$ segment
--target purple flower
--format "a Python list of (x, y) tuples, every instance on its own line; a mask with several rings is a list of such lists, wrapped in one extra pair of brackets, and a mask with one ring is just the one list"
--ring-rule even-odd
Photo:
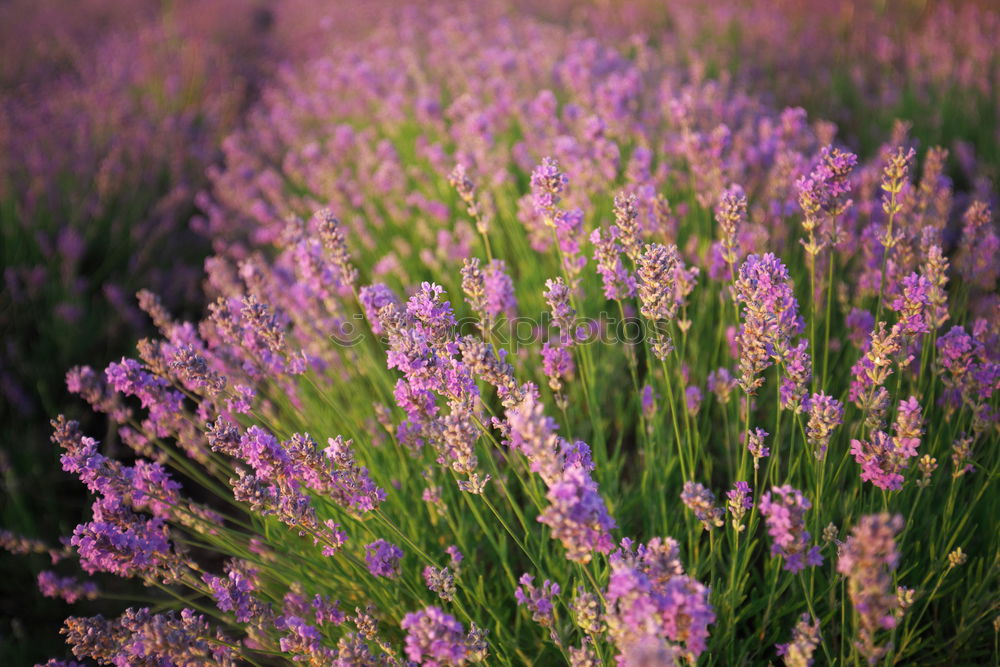
[(152, 614), (148, 608), (129, 608), (120, 618), (108, 620), (100, 616), (90, 618), (72, 617), (66, 619), (62, 631), (75, 656), (91, 658), (103, 664), (216, 664), (226, 667), (236, 667), (236, 656), (229, 646), (235, 642), (210, 625), (203, 616), (187, 608), (179, 612), (170, 611), (160, 614)]
[(148, 519), (132, 511), (115, 496), (106, 496), (94, 501), (92, 521), (78, 525), (74, 530), (70, 543), (77, 548), (82, 568), (89, 573), (101, 571), (108, 572), (124, 577), (153, 572), (168, 566), (175, 560), (168, 537), (169, 532), (166, 523), (158, 517)]
[(600, 227), (592, 232), (590, 239), (594, 247), (594, 259), (596, 263), (598, 272), (602, 278), (605, 298), (611, 300), (623, 300), (634, 296), (636, 287), (636, 280), (625, 268), (621, 258), (622, 249), (618, 241), (620, 232), (617, 226), (611, 226), (606, 236)]
[(250, 465), (258, 479), (265, 482), (272, 483), (283, 481), (292, 477), (292, 462), (284, 448), (273, 435), (256, 425), (251, 425), (241, 438), (239, 456)]
[(480, 259), (475, 257), (470, 259), (466, 259), (461, 270), (461, 285), (467, 301), (472, 309), (483, 321), (484, 329), (490, 329), (490, 318), (486, 311), (485, 280), (480, 265)]
[(546, 291), (544, 295), (550, 310), (553, 324), (560, 330), (560, 337), (565, 345), (571, 345), (576, 342), (575, 329), (575, 311), (571, 305), (571, 292), (562, 277), (546, 280)]
[(463, 555), (456, 545), (451, 545), (444, 550), (449, 556), (452, 568), (457, 573), (461, 564), (464, 559)]
[(255, 588), (253, 581), (256, 573), (237, 561), (232, 561), (226, 564), (226, 577), (221, 577), (207, 573), (202, 575), (202, 579), (209, 587), (219, 609), (223, 611), (232, 612), (237, 622), (246, 623), (262, 612), (263, 606), (252, 594)]
[(550, 222), (554, 229), (563, 267), (567, 275), (570, 286), (575, 289), (579, 284), (579, 275), (586, 262), (586, 257), (581, 255), (582, 245), (585, 239), (584, 220), (583, 212), (578, 209), (568, 210), (557, 210)]
[[(908, 173), (912, 162), (917, 154), (913, 148), (907, 150), (902, 146), (898, 146), (893, 154), (890, 154), (885, 162), (881, 186), (884, 191), (882, 207), (885, 213), (891, 216), (899, 212), (902, 208), (902, 204), (898, 195), (902, 190), (904, 186), (909, 185)], [(893, 245), (890, 241), (882, 244), (888, 249)]]
[(705, 650), (708, 636), (708, 626), (715, 621), (714, 611), (708, 600), (709, 589), (684, 573), (678, 557), (678, 546), (675, 540), (655, 538), (646, 545), (641, 545), (633, 552), (630, 540), (624, 540), (622, 549), (610, 556), (611, 572), (605, 596), (607, 602), (606, 622), (609, 635), (624, 658), (640, 643), (665, 639), (685, 646), (676, 648), (692, 663)]
[(938, 361), (943, 371), (942, 376), (945, 388), (940, 401), (951, 410), (966, 405), (972, 408), (974, 430), (985, 431), (997, 418), (988, 405), (994, 393), (1000, 386), (1000, 364), (984, 341), (986, 337), (981, 333), (968, 334), (962, 326), (955, 326), (937, 341)]
[(400, 561), (404, 555), (402, 550), (397, 546), (382, 539), (379, 539), (365, 546), (365, 560), (369, 570), (374, 575), (394, 579), (400, 575)]
[(625, 253), (633, 262), (637, 261), (642, 249), (642, 243), (641, 230), (639, 226), (639, 214), (637, 198), (634, 194), (619, 193), (614, 196), (614, 213), (617, 224), (611, 229), (617, 229), (621, 245)]
[(806, 427), (807, 439), (817, 460), (824, 460), (833, 430), (842, 423), (844, 411), (843, 404), (839, 401), (821, 392), (812, 396), (808, 399), (807, 410), (809, 415)]
[(673, 245), (647, 244), (638, 261), (638, 293), (642, 304), (641, 313), (650, 320), (672, 320), (676, 316), (678, 304), (674, 296), (675, 289), (674, 282), (677, 269), (681, 262), (677, 247)]
[(921, 269), (929, 284), (927, 296), (928, 300), (927, 316), (931, 330), (936, 330), (944, 325), (949, 318), (947, 286), (948, 280), (949, 262), (940, 245), (930, 245), (927, 249), (925, 259)]
[(287, 615), (276, 618), (275, 627), (284, 633), (279, 640), (279, 647), (282, 652), (306, 659), (314, 664), (331, 664), (335, 652), (323, 646), (321, 633), (316, 627), (306, 622), (303, 618), (293, 615)]
[[(839, 231), (836, 227), (836, 220), (852, 203), (847, 197), (850, 191), (850, 175), (857, 162), (857, 155), (828, 146), (822, 150), (819, 162), (808, 176), (803, 176), (796, 181), (795, 185), (798, 195), (798, 203), (805, 216), (803, 227), (807, 233), (807, 238), (802, 241), (808, 253), (814, 258), (828, 242), (839, 243)], [(817, 238), (816, 230), (824, 219), (829, 219), (833, 226), (824, 238)]]
[(804, 326), (798, 312), (798, 304), (790, 285), (788, 270), (774, 254), (768, 253), (762, 256), (751, 254), (740, 268), (735, 287), (737, 300), (743, 304), (743, 323), (738, 335), (740, 357), (741, 385), (746, 392), (752, 395), (763, 383), (762, 373), (775, 361), (784, 361), (792, 349), (792, 337), (799, 334)]
[(693, 511), (706, 530), (723, 525), (724, 509), (715, 506), (716, 499), (713, 493), (701, 484), (691, 481), (686, 481), (680, 496), (685, 506)]
[(238, 428), (227, 419), (223, 417), (220, 417), (213, 422), (206, 424), (206, 437), (212, 451), (221, 453), (228, 456), (237, 457), (240, 452), (240, 447), (241, 435)]
[(544, 407), (533, 394), (528, 394), (522, 403), (507, 411), (507, 421), (510, 429), (509, 444), (510, 448), (521, 452), (530, 462), (532, 472), (538, 473), (549, 487), (559, 482), (563, 470), (563, 465), (560, 455), (560, 440), (556, 432), (558, 427), (555, 421), (545, 414)]
[(518, 606), (524, 606), (530, 611), (535, 622), (544, 627), (550, 627), (554, 622), (554, 608), (553, 599), (560, 594), (560, 586), (548, 580), (544, 581), (540, 588), (533, 585), (534, 578), (531, 574), (524, 573), (519, 580), (519, 584), (514, 593)]
[(77, 422), (65, 420), (61, 415), (51, 423), (55, 429), (51, 440), (65, 450), (60, 459), (63, 469), (78, 476), (91, 492), (118, 501), (125, 502), (135, 510), (149, 510), (156, 517), (166, 519), (170, 517), (173, 509), (180, 501), (179, 496), (180, 484), (172, 480), (162, 465), (137, 458), (135, 466), (125, 466), (98, 453), (98, 442), (81, 434)]
[(975, 472), (976, 468), (971, 462), (973, 451), (972, 447), (973, 443), (973, 438), (963, 435), (953, 442), (951, 460), (952, 458), (953, 468), (952, 476), (956, 479), (966, 474), (970, 474)]
[(306, 486), (332, 499), (340, 505), (354, 513), (360, 514), (377, 508), (385, 500), (385, 492), (372, 481), (367, 468), (356, 463), (351, 440), (344, 440), (342, 436), (327, 439), (328, 447), (321, 451), (316, 442), (306, 434), (295, 434), (284, 446), (291, 462), (290, 474)]
[(590, 592), (583, 586), (579, 586), (573, 599), (570, 604), (575, 624), (589, 635), (595, 635), (601, 632), (603, 628), (603, 621), (601, 617), (601, 606), (598, 596), (594, 593)]
[(810, 535), (805, 526), (805, 513), (812, 505), (801, 492), (788, 485), (772, 487), (771, 491), (764, 493), (759, 506), (761, 514), (765, 517), (769, 534), (773, 541), (771, 554), (785, 558), (784, 569), (793, 573), (798, 572), (809, 566), (819, 566), (823, 560), (818, 547), (809, 547)]
[(209, 395), (215, 395), (224, 390), (227, 384), (225, 377), (210, 368), (208, 360), (194, 346), (187, 344), (183, 344), (175, 346), (161, 346), (164, 350), (164, 355), (168, 360), (168, 368), (176, 374), (188, 389), (202, 392)]
[(517, 317), (517, 302), (514, 290), (513, 282), (508, 272), (506, 264), (503, 260), (495, 259), (488, 263), (483, 273), (485, 301), (484, 305), (486, 314), (495, 322), (502, 314), (510, 321)]
[(769, 456), (770, 452), (768, 448), (764, 446), (764, 440), (769, 434), (761, 428), (756, 428), (748, 433), (748, 438), (747, 447), (754, 460), (754, 469), (759, 470), (759, 460)]
[(506, 409), (517, 403), (523, 393), (522, 388), (514, 377), (513, 367), (506, 361), (507, 350), (501, 348), (495, 353), (493, 346), (474, 336), (466, 336), (458, 340), (458, 346), (462, 361), (469, 372), (496, 388), (498, 396)]
[(550, 157), (544, 157), (542, 163), (532, 172), (530, 184), (535, 208), (539, 215), (545, 217), (552, 217), (555, 208), (558, 204), (569, 182), (567, 176), (560, 171), (558, 163)]
[(656, 412), (656, 395), (651, 384), (647, 384), (643, 387), (641, 399), (642, 412), (647, 421), (652, 420)]
[(72, 604), (81, 599), (95, 599), (98, 595), (98, 589), (96, 583), (91, 581), (80, 581), (76, 578), (71, 576), (61, 577), (53, 571), (46, 570), (39, 573), (37, 580), (39, 590), (44, 596), (54, 598), (61, 598), (68, 603)]
[(234, 396), (226, 401), (228, 410), (233, 413), (242, 414), (249, 414), (252, 409), (252, 405), (253, 401), (256, 396), (256, 392), (252, 387), (241, 384), (233, 385)]
[(902, 348), (898, 327), (887, 330), (884, 322), (880, 321), (871, 335), (864, 354), (851, 369), (853, 377), (849, 391), (849, 397), (858, 407), (866, 412), (869, 426), (879, 426), (883, 424), (885, 401), (888, 397), (883, 391), (885, 382), (892, 373), (893, 360)]
[(720, 199), (715, 211), (715, 217), (720, 233), (721, 257), (730, 268), (730, 276), (734, 278), (735, 265), (739, 258), (739, 252), (738, 231), (747, 224), (747, 200), (746, 195), (742, 187), (734, 184), (722, 192)]
[(379, 283), (362, 287), (359, 292), (359, 298), (372, 331), (376, 335), (382, 335), (384, 332), (379, 315), (382, 308), (392, 305), (398, 307), (400, 303), (398, 298), (394, 292), (384, 284)]
[(346, 619), (346, 615), (339, 607), (339, 602), (335, 600), (331, 601), (328, 597), (317, 594), (313, 598), (311, 605), (315, 615), (316, 625), (321, 626), (328, 624), (339, 625), (344, 623)]
[(109, 385), (105, 377), (98, 373), (88, 366), (77, 366), (70, 369), (66, 375), (66, 385), (69, 392), (78, 395), (86, 401), (95, 411), (107, 414), (117, 421), (122, 422), (128, 421), (132, 411), (125, 407), (121, 398)]
[(785, 356), (783, 364), (785, 373), (781, 380), (779, 394), (781, 408), (790, 409), (795, 413), (800, 413), (802, 409), (802, 404), (808, 390), (808, 384), (812, 377), (812, 368), (811, 357), (807, 351), (808, 345), (808, 340), (802, 339), (797, 346), (791, 348)]
[(875, 326), (874, 316), (868, 311), (854, 307), (846, 317), (845, 324), (849, 332), (848, 336), (857, 348), (863, 348), (866, 344)]
[(692, 416), (696, 416), (700, 409), (703, 398), (702, 390), (698, 386), (692, 385), (685, 388), (685, 406), (688, 413)]
[(148, 410), (150, 427), (158, 437), (168, 437), (173, 435), (173, 425), (182, 411), (182, 395), (176, 390), (169, 388), (169, 383), (163, 378), (145, 371), (139, 363), (132, 359), (123, 358), (120, 363), (111, 363), (106, 370), (107, 381), (114, 390), (139, 399), (143, 408)]
[(707, 379), (707, 388), (710, 393), (714, 394), (717, 400), (722, 404), (728, 404), (732, 393), (738, 385), (738, 383), (727, 368), (721, 367), (716, 370), (709, 372)]
[(963, 225), (961, 242), (955, 266), (965, 281), (987, 291), (995, 290), (999, 270), (995, 259), (1000, 250), (1000, 237), (996, 232), (989, 206), (981, 201), (974, 201), (963, 215)]
[(911, 398), (900, 403), (895, 428), (896, 435), (890, 438), (884, 431), (876, 430), (871, 433), (868, 440), (851, 439), (851, 452), (857, 463), (862, 466), (861, 479), (872, 483), (880, 488), (888, 490), (898, 490), (902, 488), (903, 476), (901, 472), (909, 466), (909, 459), (916, 456), (922, 433), (922, 422), (921, 409), (915, 398)]
[(305, 526), (316, 527), (317, 521), (311, 497), (303, 492), (297, 485), (283, 481), (276, 484), (269, 483), (243, 468), (236, 468), (237, 477), (230, 479), (234, 500), (247, 503), (252, 511), (263, 516), (274, 516), (287, 525), (301, 529)]
[(666, 331), (659, 330), (666, 324), (674, 320), (680, 305), (678, 279), (679, 273), (684, 271), (677, 247), (673, 245), (667, 246), (653, 243), (646, 245), (637, 262), (637, 290), (641, 305), (639, 310), (643, 316), (650, 320), (656, 330), (652, 337), (653, 352), (659, 359), (664, 360), (672, 349), (672, 341)]
[(577, 440), (571, 443), (561, 438), (560, 443), (560, 451), (563, 461), (564, 469), (574, 468), (578, 468), (588, 473), (593, 472), (595, 467), (589, 446), (581, 440)]
[(945, 334), (938, 339), (937, 344), (940, 365), (952, 376), (957, 379), (961, 379), (974, 370), (975, 359), (979, 355), (981, 345), (960, 326), (954, 326)]
[(305, 370), (300, 357), (289, 348), (286, 338), (287, 319), (265, 304), (260, 302), (255, 296), (249, 295), (241, 299), (220, 297), (217, 301), (209, 306), (210, 318), (215, 330), (221, 339), (236, 350), (241, 350), (240, 356), (245, 360), (243, 367), (254, 379), (268, 375), (299, 374)]
[(543, 364), (543, 371), (548, 380), (548, 384), (559, 402), (565, 401), (563, 390), (565, 383), (572, 381), (575, 373), (575, 365), (569, 348), (561, 344), (553, 344), (550, 340), (542, 344), (541, 352)]
[(547, 226), (552, 228), (560, 251), (562, 265), (571, 286), (575, 288), (578, 283), (578, 276), (586, 261), (585, 257), (580, 256), (581, 244), (584, 239), (583, 220), (583, 212), (578, 209), (564, 210), (557, 208), (569, 180), (560, 169), (558, 163), (547, 156), (533, 172), (531, 179), (531, 192), (535, 218), (539, 218)]
[(319, 237), (332, 263), (337, 269), (336, 277), (340, 285), (347, 289), (353, 288), (358, 278), (358, 271), (352, 264), (348, 248), (344, 226), (340, 222), (328, 208), (315, 213), (318, 224)]
[(891, 309), (899, 313), (899, 326), (903, 335), (910, 337), (916, 337), (930, 332), (930, 299), (931, 283), (924, 277), (913, 273), (903, 279), (901, 292), (890, 304)]
[(427, 588), (438, 595), (444, 601), (452, 601), (456, 592), (455, 578), (453, 573), (447, 568), (438, 568), (428, 565), (423, 569), (423, 575)]
[(428, 442), (438, 442), (443, 428), (435, 395), (447, 397), (454, 410), (469, 410), (479, 396), (479, 389), (472, 375), (472, 370), (457, 357), (463, 348), (455, 333), (455, 320), (450, 304), (442, 299), (443, 288), (424, 282), (419, 290), (408, 302), (404, 313), (393, 307), (383, 308), (380, 317), (388, 335), (387, 365), (400, 371), (404, 376), (397, 381), (394, 393), (397, 404), (406, 412), (407, 418), (398, 428), (397, 437), (413, 449), (418, 449)]
[(612, 546), (610, 531), (614, 529), (616, 524), (609, 514), (603, 498), (599, 494), (597, 484), (585, 469), (577, 466), (567, 466), (560, 478), (550, 486), (546, 496), (550, 504), (537, 519), (551, 528), (553, 538), (560, 540), (567, 551), (566, 559), (582, 563), (589, 563), (594, 551), (608, 553)]
[[(480, 208), (476, 200), (476, 186), (469, 176), (465, 165), (460, 162), (455, 165), (448, 178), (449, 183), (456, 191), (460, 198), (466, 205), (468, 214), (477, 220), (477, 226), (481, 225), (481, 219)], [(478, 231), (484, 234), (487, 232), (485, 226)]]
[[(684, 660), (682, 652), (665, 639), (652, 635), (644, 635), (626, 644), (619, 646), (621, 652), (617, 659), (618, 664), (624, 667), (650, 667), (662, 665), (669, 666), (680, 664)], [(595, 658), (594, 667), (600, 664)]]
[(456, 473), (467, 475), (474, 473), (479, 460), (474, 452), (475, 444), (480, 434), (479, 428), (475, 422), (474, 415), (468, 408), (460, 404), (454, 406), (451, 413), (443, 417), (440, 421), (441, 429), (440, 438), (436, 439), (435, 446), (438, 453), (437, 463), (450, 467)]
[(894, 448), (902, 457), (909, 458), (916, 456), (923, 430), (922, 425), (922, 409), (915, 397), (911, 396), (910, 398), (900, 403), (898, 407), (897, 419), (895, 425), (896, 436), (892, 439)]
[(877, 634), (882, 630), (890, 630), (896, 626), (898, 605), (896, 586), (892, 574), (899, 564), (899, 554), (896, 549), (895, 537), (903, 527), (902, 516), (884, 514), (863, 516), (841, 549), (836, 571), (848, 577), (848, 592), (859, 618), (856, 646), (873, 666), (889, 651), (890, 645), (879, 646)]
[(401, 628), (406, 631), (405, 650), (408, 658), (416, 663), (429, 667), (442, 667), (462, 665), (467, 662), (469, 647), (463, 626), (453, 617), (445, 613), (439, 607), (429, 606), (420, 611), (406, 614), (401, 624)]
[(422, 282), (419, 290), (406, 303), (406, 313), (409, 317), (411, 326), (426, 335), (435, 344), (440, 345), (451, 338), (451, 331), (456, 322), (450, 302), (443, 300), (444, 288), (439, 285), (427, 282)]
[(802, 614), (793, 631), (792, 638), (788, 643), (776, 645), (777, 654), (784, 658), (784, 664), (788, 667), (810, 667), (813, 663), (813, 655), (821, 640), (819, 621), (814, 619), (808, 614)]
[(727, 506), (732, 518), (732, 525), (738, 532), (742, 532), (746, 528), (742, 523), (743, 516), (753, 508), (753, 496), (751, 487), (747, 482), (739, 481), (734, 484), (733, 489), (727, 492)]

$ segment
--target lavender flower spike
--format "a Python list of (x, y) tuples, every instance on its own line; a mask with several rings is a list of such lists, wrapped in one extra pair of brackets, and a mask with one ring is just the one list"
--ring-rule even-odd
[(890, 649), (892, 644), (880, 645), (877, 635), (881, 630), (890, 630), (896, 626), (898, 619), (897, 610), (899, 605), (892, 573), (896, 570), (899, 562), (899, 554), (896, 549), (895, 537), (904, 526), (902, 516), (883, 514), (862, 517), (841, 550), (836, 570), (847, 577), (849, 594), (859, 619), (856, 646), (871, 665), (877, 664)]
[[(638, 260), (637, 275), (637, 291), (641, 303), (640, 312), (658, 328), (661, 323), (669, 322), (675, 319), (678, 311), (678, 303), (675, 297), (677, 271), (681, 262), (677, 247), (673, 245), (648, 244), (644, 249)], [(654, 354), (661, 360), (665, 360), (673, 348), (671, 339), (666, 333), (657, 331), (654, 335), (652, 345)]]
[(407, 657), (416, 664), (445, 667), (462, 665), (467, 662), (469, 648), (463, 626), (452, 616), (443, 612), (439, 607), (430, 606), (420, 611), (407, 614), (401, 624), (401, 628), (406, 631), (405, 650)]
[(810, 667), (813, 663), (813, 655), (821, 640), (819, 621), (814, 619), (808, 614), (802, 614), (792, 633), (792, 639), (787, 643), (777, 645), (777, 654), (781, 656), (786, 667)]
[(769, 534), (773, 541), (771, 551), (773, 555), (785, 558), (784, 569), (793, 573), (798, 572), (809, 566), (819, 566), (823, 560), (818, 546), (809, 547), (810, 535), (805, 526), (805, 513), (812, 505), (801, 492), (788, 485), (772, 487), (771, 491), (764, 493), (760, 501), (760, 512), (765, 517)]
[(812, 396), (808, 399), (807, 410), (809, 415), (806, 427), (808, 444), (813, 448), (813, 453), (818, 460), (825, 459), (826, 452), (834, 429), (842, 423), (844, 411), (843, 404), (834, 398), (821, 392)]
[(382, 539), (380, 539), (366, 545), (365, 560), (371, 573), (377, 576), (389, 578), (397, 578), (400, 574), (400, 567), (399, 562), (404, 555), (402, 550), (397, 546)]
[(710, 530), (714, 527), (722, 526), (724, 522), (724, 510), (714, 505), (716, 500), (713, 493), (701, 484), (691, 481), (686, 481), (681, 494), (681, 501), (695, 513), (696, 517), (701, 521), (705, 530)]

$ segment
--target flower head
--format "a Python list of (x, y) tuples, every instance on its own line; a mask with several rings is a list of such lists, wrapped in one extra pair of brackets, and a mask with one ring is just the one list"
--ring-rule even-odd
[(681, 501), (695, 513), (696, 517), (701, 521), (706, 531), (723, 525), (724, 510), (720, 507), (715, 506), (716, 499), (713, 493), (701, 484), (691, 481), (686, 481), (681, 494)]
[(807, 408), (809, 416), (806, 426), (807, 441), (812, 448), (815, 456), (818, 460), (824, 460), (833, 430), (843, 422), (843, 404), (834, 398), (821, 392), (813, 395), (809, 398)]
[(882, 630), (889, 630), (895, 627), (898, 619), (898, 600), (892, 574), (899, 564), (899, 554), (896, 549), (895, 537), (903, 527), (902, 517), (898, 515), (881, 514), (862, 517), (841, 549), (836, 569), (848, 578), (848, 591), (859, 618), (858, 633), (856, 644), (860, 652), (874, 665), (884, 656), (891, 646), (879, 644), (877, 633)]
[(545, 157), (540, 165), (533, 170), (531, 177), (531, 189), (535, 208), (539, 215), (551, 218), (556, 207), (560, 201), (569, 181), (565, 174), (561, 171), (558, 163), (550, 157)]
[(802, 614), (792, 633), (792, 639), (787, 643), (777, 645), (777, 654), (782, 657), (786, 667), (810, 667), (813, 663), (813, 655), (821, 640), (819, 621), (814, 619), (808, 614)]
[(770, 434), (758, 427), (748, 433), (748, 438), (747, 447), (754, 460), (754, 469), (758, 471), (760, 459), (769, 456), (770, 452), (769, 448), (764, 445), (764, 440)]
[(718, 225), (721, 238), (722, 257), (730, 267), (734, 267), (739, 258), (738, 232), (747, 222), (747, 198), (742, 186), (734, 185), (723, 191), (715, 212), (715, 218)]
[(788, 270), (773, 253), (762, 255), (750, 255), (740, 268), (735, 287), (737, 300), (743, 304), (743, 324), (738, 335), (738, 342), (740, 358), (741, 385), (746, 392), (753, 394), (763, 383), (762, 373), (776, 360), (783, 361), (792, 349), (792, 337), (799, 334), (804, 326), (798, 311), (798, 303), (791, 288)]
[(741, 533), (746, 527), (741, 523), (744, 516), (753, 506), (753, 494), (750, 486), (747, 482), (739, 481), (735, 483), (733, 490), (727, 491), (727, 506), (732, 518), (732, 527)]
[(379, 539), (365, 546), (365, 560), (369, 570), (373, 575), (388, 578), (397, 578), (400, 574), (400, 561), (404, 555), (402, 550), (397, 546), (382, 539)]
[(802, 570), (808, 566), (819, 566), (823, 560), (818, 547), (809, 547), (810, 535), (805, 526), (805, 513), (812, 505), (801, 492), (788, 485), (779, 487), (772, 487), (771, 491), (764, 493), (760, 501), (760, 512), (765, 517), (769, 534), (772, 539), (772, 555), (781, 556), (785, 559), (784, 569), (794, 573)]
[(553, 598), (559, 595), (561, 589), (558, 584), (545, 580), (540, 587), (536, 587), (533, 582), (535, 578), (531, 575), (526, 573), (519, 578), (519, 585), (515, 591), (515, 596), (518, 606), (524, 606), (531, 612), (533, 620), (544, 627), (550, 627), (554, 622), (554, 609)]
[(406, 631), (405, 650), (407, 657), (416, 663), (430, 667), (445, 667), (463, 665), (468, 661), (469, 646), (463, 627), (456, 619), (435, 606), (429, 606), (420, 611), (406, 614), (401, 624), (401, 628)]

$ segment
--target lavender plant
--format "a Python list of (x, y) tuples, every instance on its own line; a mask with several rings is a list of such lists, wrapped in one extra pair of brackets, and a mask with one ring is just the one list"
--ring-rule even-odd
[[(70, 616), (62, 628), (72, 657), (108, 664), (572, 664), (868, 664), (984, 660), (994, 652), (998, 585), (997, 471), (1000, 308), (990, 254), (999, 241), (987, 200), (966, 201), (940, 169), (941, 150), (915, 155), (903, 128), (868, 160), (851, 154), (831, 126), (656, 60), (640, 39), (628, 53), (530, 18), (441, 9), (409, 13), (359, 46), (333, 45), (330, 55), (282, 78), (224, 145), (227, 159), (199, 200), (217, 253), (206, 262), (206, 289), (214, 300), (200, 322), (179, 321), (148, 291), (138, 301), (161, 333), (106, 369), (73, 368), (68, 387), (109, 420), (135, 457), (117, 461), (70, 419), (52, 421), (63, 464), (94, 496), (91, 518), (73, 529), (68, 552), (89, 576), (141, 579), (151, 594), (114, 618)], [(38, 580), (44, 591), (73, 599), (100, 593), (101, 587), (60, 574)], [(18, 552), (48, 547), (6, 533), (2, 545)]]

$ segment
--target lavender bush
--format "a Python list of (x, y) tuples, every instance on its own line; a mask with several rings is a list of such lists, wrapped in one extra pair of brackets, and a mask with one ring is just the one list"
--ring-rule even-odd
[[(296, 61), (309, 55), (309, 46), (333, 35), (356, 32), (371, 21), (371, 11), (346, 13), (292, 0), (275, 7), (217, 0), (212, 3), (90, 0), (39, 3), (15, 0), (0, 5), (0, 438), (1, 525), (32, 535), (52, 534), (79, 520), (80, 489), (58, 470), (58, 455), (48, 446), (45, 417), (63, 409), (92, 430), (105, 433), (105, 421), (67, 403), (64, 372), (77, 363), (120, 356), (154, 330), (134, 302), (138, 288), (152, 289), (175, 311), (191, 318), (204, 308), (200, 268), (211, 245), (189, 226), (196, 193), (206, 185), (206, 168), (221, 158), (220, 144), (283, 60)], [(56, 641), (35, 635), (41, 613), (56, 614), (17, 599), (28, 564), (8, 559), (0, 565), (0, 634), (5, 635), (0, 660), (24, 661), (14, 647)]]
[(817, 3), (810, 0), (752, 0), (706, 3), (695, 0), (675, 0), (669, 3), (636, 1), (610, 11), (599, 3), (548, 2), (543, 10), (551, 18), (569, 15), (599, 34), (626, 38), (635, 33), (655, 35), (653, 47), (657, 58), (689, 70), (693, 76), (734, 77), (740, 85), (781, 105), (801, 106), (837, 123), (844, 138), (870, 152), (883, 142), (895, 120), (904, 117), (925, 142), (955, 148), (952, 163), (970, 181), (983, 176), (985, 168), (995, 180), (1000, 152), (996, 121), (1000, 108), (997, 85), (1000, 62), (994, 40), (1000, 18), (993, 4), (975, 0), (952, 2), (868, 2), (863, 0)]
[(100, 596), (116, 574), (148, 585), (146, 597), (105, 616), (70, 615), (62, 626), (70, 657), (106, 664), (564, 664), (573, 665), (963, 663), (995, 656), (998, 609), (997, 389), (1000, 385), (1000, 307), (993, 191), (986, 179), (962, 191), (953, 186), (946, 147), (923, 147), (902, 122), (868, 158), (838, 139), (837, 127), (798, 108), (778, 109), (730, 78), (712, 79), (659, 55), (657, 42), (637, 37), (623, 45), (495, 7), (404, 11), (360, 44), (338, 43), (303, 68), (285, 68), (224, 146), (192, 225), (214, 244), (206, 269), (207, 316), (197, 322), (176, 318), (153, 291), (139, 291), (138, 303), (160, 333), (105, 368), (74, 367), (66, 386), (115, 425), (111, 436), (132, 451), (118, 459), (70, 418), (51, 422), (63, 467), (93, 494), (92, 512), (59, 547), (3, 532), (8, 551), (49, 553), (57, 565), (38, 577), (40, 591), (72, 601)]

